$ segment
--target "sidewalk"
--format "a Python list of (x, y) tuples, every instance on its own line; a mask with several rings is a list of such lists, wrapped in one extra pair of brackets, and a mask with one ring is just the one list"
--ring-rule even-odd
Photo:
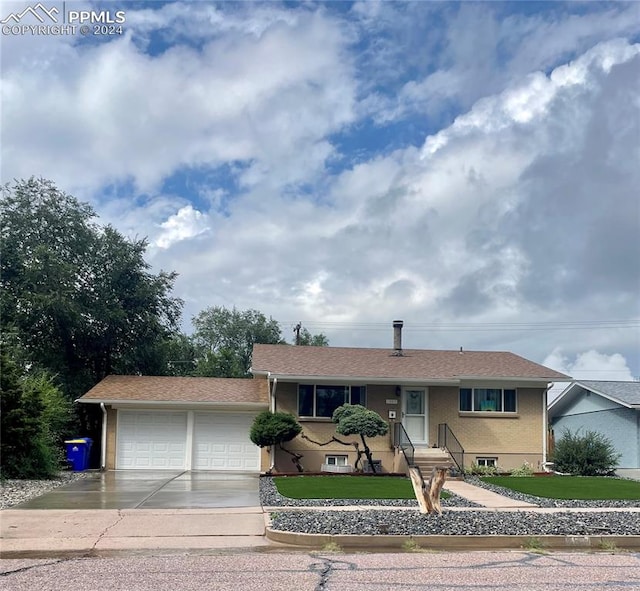
[(18, 510), (6, 509), (0, 512), (1, 528), (0, 558), (108, 555), (122, 551), (167, 551), (186, 552), (191, 550), (224, 549), (267, 547), (271, 545), (265, 537), (265, 515), (261, 507), (232, 509), (182, 509), (68, 510)]

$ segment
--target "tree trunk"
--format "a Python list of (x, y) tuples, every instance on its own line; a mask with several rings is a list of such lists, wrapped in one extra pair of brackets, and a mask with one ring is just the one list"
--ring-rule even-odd
[(303, 456), (302, 454), (298, 454), (294, 452), (288, 450), (284, 448), (282, 444), (280, 442), (279, 446), (281, 450), (287, 453), (292, 456), (292, 461), (296, 467), (298, 471), (298, 472), (302, 473), (304, 470), (299, 461)]
[(361, 434), (360, 434), (364, 447), (364, 452), (367, 458), (368, 463), (371, 470), (374, 474), (376, 473), (376, 469), (374, 464), (373, 463), (371, 452), (366, 442), (365, 437)]
[(409, 468), (409, 474), (420, 509), (423, 514), (442, 513), (440, 502), (440, 493), (446, 477), (448, 467), (434, 467), (432, 471), (431, 476), (425, 483), (425, 481), (418, 466), (413, 466)]

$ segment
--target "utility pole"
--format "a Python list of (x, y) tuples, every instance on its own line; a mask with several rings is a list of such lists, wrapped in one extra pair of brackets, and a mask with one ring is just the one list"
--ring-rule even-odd
[(300, 321), (294, 328), (293, 331), (294, 331), (296, 335), (295, 340), (295, 345), (300, 345), (300, 333), (302, 326)]

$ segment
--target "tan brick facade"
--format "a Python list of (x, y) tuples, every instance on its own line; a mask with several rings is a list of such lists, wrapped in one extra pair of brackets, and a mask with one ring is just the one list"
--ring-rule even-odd
[[(479, 458), (496, 458), (498, 466), (506, 470), (519, 467), (527, 460), (536, 470), (540, 469), (543, 458), (543, 411), (544, 389), (517, 388), (517, 413), (477, 412), (459, 412), (459, 387), (432, 386), (428, 389), (428, 441), (430, 446), (437, 444), (438, 424), (446, 423), (458, 439), (465, 450), (465, 468), (469, 467)], [(404, 459), (395, 454), (393, 446), (393, 424), (401, 421), (402, 411), (401, 400), (396, 394), (396, 387), (389, 385), (368, 385), (367, 390), (367, 407), (381, 415), (389, 424), (389, 435), (367, 440), (375, 459), (382, 460), (383, 472), (405, 471)], [(285, 445), (286, 449), (304, 455), (301, 463), (307, 471), (319, 471), (326, 455), (347, 455), (352, 466), (356, 456), (355, 452), (349, 447), (335, 443), (319, 446), (299, 436)], [(319, 443), (329, 442), (334, 435), (345, 441), (359, 441), (356, 436), (346, 437), (336, 435), (334, 423), (327, 419), (299, 419), (304, 435)], [(277, 411), (289, 412), (297, 416), (297, 383), (280, 383), (276, 386)], [(287, 454), (278, 451), (276, 455), (275, 470), (279, 472), (292, 472), (294, 468)], [(390, 409), (396, 412), (396, 419), (388, 419)], [(398, 401), (389, 405), (388, 401)]]

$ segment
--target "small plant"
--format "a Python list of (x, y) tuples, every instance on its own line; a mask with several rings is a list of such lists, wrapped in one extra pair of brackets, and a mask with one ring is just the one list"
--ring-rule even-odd
[(619, 552), (619, 549), (616, 544), (612, 541), (602, 537), (598, 545), (598, 549), (606, 552), (615, 553)]
[(527, 551), (535, 553), (541, 553), (539, 554), (545, 553), (545, 547), (543, 541), (536, 537), (531, 537), (527, 539), (527, 540), (524, 546), (523, 546)]
[(333, 553), (339, 553), (343, 551), (342, 547), (334, 541), (331, 541), (326, 543), (321, 547), (322, 552)]
[(579, 430), (572, 432), (568, 429), (564, 429), (561, 439), (556, 443), (553, 458), (555, 468), (560, 472), (583, 476), (596, 476), (609, 474), (614, 470), (618, 463), (620, 456), (609, 439), (601, 433), (593, 431), (585, 431), (582, 436)]
[(495, 466), (482, 466), (475, 463), (472, 463), (470, 468), (465, 468), (465, 474), (469, 475), (482, 476), (495, 476), (499, 474), (499, 469)]
[(529, 462), (525, 461), (520, 467), (512, 469), (510, 472), (510, 476), (517, 477), (528, 477), (533, 475), (533, 468)]

